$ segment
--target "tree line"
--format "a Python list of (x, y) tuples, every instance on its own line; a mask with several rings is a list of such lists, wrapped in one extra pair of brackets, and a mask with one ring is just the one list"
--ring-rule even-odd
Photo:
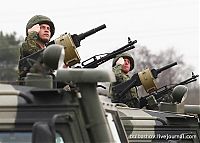
[(19, 56), (19, 51), (20, 45), (22, 41), (20, 40), (16, 37), (16, 33), (14, 32), (10, 34), (4, 34), (1, 30), (0, 32), (0, 80), (3, 81), (9, 81), (16, 80), (17, 78), (17, 68)]

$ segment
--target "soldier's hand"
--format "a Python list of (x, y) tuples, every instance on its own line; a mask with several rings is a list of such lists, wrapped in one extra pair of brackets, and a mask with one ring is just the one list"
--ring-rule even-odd
[(124, 60), (123, 57), (121, 57), (117, 60), (116, 65), (123, 65), (124, 64)]
[(33, 28), (28, 29), (28, 33), (29, 33), (33, 31), (37, 32), (38, 34), (40, 30), (40, 26), (41, 25), (37, 24), (32, 27)]

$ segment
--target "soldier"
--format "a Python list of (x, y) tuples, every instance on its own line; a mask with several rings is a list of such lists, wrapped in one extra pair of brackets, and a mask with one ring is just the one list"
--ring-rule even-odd
[(112, 86), (113, 87), (121, 83), (130, 79), (129, 75), (128, 75), (131, 70), (133, 70), (134, 66), (134, 61), (131, 55), (127, 53), (124, 53), (119, 55), (115, 58), (114, 58), (112, 66), (112, 69), (115, 74), (116, 80), (116, 82), (112, 83), (111, 83), (109, 91), (110, 91), (111, 99), (113, 103), (123, 103), (130, 107), (137, 108), (139, 108), (140, 107), (138, 93), (137, 94), (137, 89), (136, 87), (132, 87), (126, 94), (121, 97), (118, 97), (116, 93), (112, 90)]
[[(22, 43), (22, 47), (20, 49), (20, 59), (36, 52), (44, 48), (46, 48), (46, 46), (54, 34), (55, 30), (54, 24), (51, 20), (51, 19), (45, 16), (41, 15), (35, 15), (29, 20), (26, 26), (26, 36), (25, 41), (26, 42)], [(25, 78), (27, 71), (29, 71), (30, 70), (25, 67), (20, 67), (19, 65), (19, 79), (23, 79), (24, 76)]]

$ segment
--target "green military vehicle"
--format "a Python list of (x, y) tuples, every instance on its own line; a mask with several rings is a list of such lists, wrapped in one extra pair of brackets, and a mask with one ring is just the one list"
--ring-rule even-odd
[[(143, 142), (168, 143), (200, 143), (200, 123), (199, 119), (200, 111), (200, 106), (188, 105), (184, 105), (184, 98), (186, 98), (187, 91), (183, 85), (175, 87), (172, 93), (177, 102), (171, 103), (160, 102), (158, 110), (154, 110), (130, 108), (123, 104), (119, 103), (111, 103), (110, 98), (101, 94), (98, 89), (98, 82), (115, 82), (114, 73), (104, 70), (95, 69), (95, 67), (111, 58), (120, 52), (124, 52), (123, 48), (118, 51), (113, 55), (106, 56), (98, 62), (98, 60), (94, 60), (93, 64), (88, 64), (81, 68), (62, 69), (58, 70), (59, 64), (64, 61), (72, 65), (80, 60), (67, 57), (67, 52), (66, 47), (59, 45), (59, 42), (55, 42), (56, 44), (49, 45), (45, 50), (39, 52), (45, 66), (56, 71), (53, 76), (45, 73), (35, 73), (27, 72), (22, 85), (0, 84), (0, 134), (0, 143), (77, 143), (115, 143)], [(172, 67), (174, 64), (160, 68), (163, 70)], [(67, 44), (71, 43), (70, 35), (66, 35), (68, 40)], [(27, 58), (21, 60), (21, 64), (26, 64)], [(136, 42), (129, 41), (128, 48)], [(57, 86), (59, 82), (67, 86), (62, 87)], [(144, 86), (147, 90), (151, 88), (148, 84)], [(160, 70), (150, 70), (158, 73)], [(77, 57), (77, 53), (73, 51)], [(69, 89), (67, 85), (71, 86)], [(32, 56), (35, 58), (38, 56)]]
[[(114, 74), (107, 71), (90, 68), (77, 68), (73, 69), (68, 69), (58, 70), (54, 79), (50, 75), (46, 75), (39, 73), (28, 73), (25, 79), (25, 85), (20, 85), (0, 84), (0, 112), (1, 116), (0, 121), (0, 142), (3, 143), (47, 143), (88, 142), (124, 142), (148, 142), (189, 143), (198, 143), (200, 140), (200, 131), (198, 114), (200, 114), (199, 106), (190, 107), (192, 105), (185, 105), (184, 113), (178, 110), (179, 104), (173, 104), (173, 112), (164, 111), (130, 108), (122, 104), (112, 103), (110, 102), (108, 97), (98, 94), (97, 85), (98, 82), (111, 82), (115, 81)], [(63, 47), (59, 45), (51, 45), (43, 52), (44, 62), (45, 63), (49, 64), (45, 59), (51, 60), (51, 58), (59, 60), (60, 58), (54, 56), (59, 56), (62, 54), (53, 54), (50, 52), (57, 53), (62, 53)], [(74, 83), (69, 90), (64, 89), (66, 88), (54, 88), (53, 83), (56, 81), (70, 83), (70, 82)], [(163, 110), (167, 108), (167, 104), (162, 107)], [(47, 65), (53, 68), (58, 66), (52, 65)], [(52, 64), (57, 64), (60, 62), (56, 61)]]

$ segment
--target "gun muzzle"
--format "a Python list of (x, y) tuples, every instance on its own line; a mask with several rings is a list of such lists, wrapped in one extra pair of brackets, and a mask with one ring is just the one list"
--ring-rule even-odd
[(172, 63), (161, 68), (157, 69), (157, 72), (158, 74), (165, 70), (166, 70), (178, 64), (176, 63), (178, 62), (173, 62), (175, 63)]
[(75, 34), (71, 35), (71, 36), (76, 47), (79, 47), (80, 45), (81, 40), (82, 40), (91, 35), (107, 27), (106, 26), (105, 24), (102, 25), (96, 28), (90, 30), (84, 33), (78, 34), (80, 35)]
[(81, 40), (82, 40), (91, 35), (107, 27), (106, 26), (105, 24), (104, 24), (100, 26), (90, 30), (84, 33), (82, 33), (78, 35), (80, 41)]
[(175, 63), (172, 63), (161, 68), (157, 69), (152, 69), (151, 72), (154, 78), (156, 79), (159, 73), (161, 73), (161, 72), (170, 68), (178, 64), (176, 63), (178, 62), (173, 62)]

